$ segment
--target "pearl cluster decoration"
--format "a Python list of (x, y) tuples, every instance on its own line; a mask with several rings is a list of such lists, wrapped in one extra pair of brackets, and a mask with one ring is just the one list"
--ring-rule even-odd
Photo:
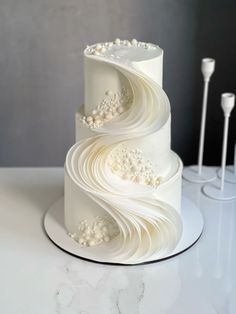
[(157, 48), (153, 45), (152, 44), (139, 41), (135, 40), (137, 39), (132, 39), (131, 41), (127, 40), (122, 40), (118, 38), (117, 38), (112, 42), (98, 43), (98, 44), (91, 46), (87, 46), (85, 52), (89, 54), (99, 56), (103, 56), (106, 52), (106, 51), (110, 49), (114, 46), (119, 46), (121, 45), (129, 47), (141, 47), (145, 49), (155, 49)]
[(105, 91), (105, 96), (99, 105), (94, 109), (90, 115), (81, 117), (81, 120), (84, 125), (92, 129), (101, 127), (107, 122), (120, 115), (128, 109), (129, 105), (131, 105), (133, 98), (131, 92), (122, 86), (121, 90), (115, 93), (110, 90)]
[(94, 246), (102, 243), (103, 242), (107, 242), (114, 238), (119, 233), (117, 225), (112, 217), (111, 217), (107, 215), (103, 217), (98, 216), (92, 224), (91, 223), (90, 225), (86, 219), (81, 221), (80, 222), (78, 226), (78, 232), (73, 233), (69, 233), (69, 236), (79, 243), (81, 246), (86, 247)]
[(152, 187), (156, 188), (160, 185), (161, 177), (158, 177), (154, 172), (152, 163), (148, 160), (143, 157), (143, 153), (139, 149), (135, 149), (129, 150), (125, 145), (121, 145), (121, 148), (117, 149), (111, 153), (108, 163), (113, 173), (119, 176), (124, 180), (129, 180), (135, 183), (152, 186)]

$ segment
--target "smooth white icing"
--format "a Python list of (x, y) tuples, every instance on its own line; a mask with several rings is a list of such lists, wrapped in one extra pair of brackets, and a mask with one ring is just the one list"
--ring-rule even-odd
[[(118, 42), (114, 44), (99, 44), (85, 49), (85, 105), (76, 116), (76, 138), (77, 142), (68, 152), (65, 164), (65, 221), (68, 231), (72, 234), (76, 234), (79, 223), (83, 220), (92, 225), (97, 216), (109, 215), (116, 223), (119, 230), (118, 240), (113, 252), (118, 261), (142, 262), (153, 253), (159, 252), (160, 257), (174, 249), (180, 238), (182, 229), (180, 214), (182, 164), (178, 156), (170, 151), (170, 107), (168, 99), (161, 86), (162, 82), (162, 51), (158, 46), (135, 43), (131, 44)], [(112, 171), (109, 162), (112, 155), (122, 144), (132, 150), (140, 149), (145, 160), (149, 160), (155, 173), (160, 177), (160, 184), (155, 186), (140, 184), (135, 180), (126, 180)], [(133, 103), (121, 114), (115, 116), (98, 127), (93, 129), (88, 128), (83, 123), (83, 110), (87, 118), (97, 108), (108, 90), (117, 93), (123, 88), (128, 89), (132, 94)], [(83, 212), (83, 204), (90, 202), (91, 210)], [(83, 190), (84, 196), (80, 197)]]

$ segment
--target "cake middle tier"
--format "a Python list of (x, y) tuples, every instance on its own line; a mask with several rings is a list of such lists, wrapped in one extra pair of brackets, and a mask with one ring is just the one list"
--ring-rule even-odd
[[(154, 172), (160, 176), (167, 179), (172, 175), (173, 163), (170, 152), (170, 123), (171, 118), (169, 118), (162, 128), (155, 132), (143, 137), (137, 137), (127, 140), (120, 141), (123, 147), (128, 147), (130, 151), (137, 149), (141, 151), (144, 159), (149, 160), (152, 165)], [(83, 105), (77, 112), (75, 118), (76, 142), (98, 135), (95, 132), (82, 123), (83, 111)], [(117, 145), (116, 153), (121, 145)]]

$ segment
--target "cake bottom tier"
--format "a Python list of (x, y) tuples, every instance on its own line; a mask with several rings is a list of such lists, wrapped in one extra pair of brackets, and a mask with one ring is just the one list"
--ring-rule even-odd
[[(123, 195), (110, 195), (111, 199), (111, 203), (109, 205), (103, 197), (99, 198), (92, 195), (88, 191), (82, 190), (74, 178), (65, 170), (65, 225), (69, 235), (82, 246), (94, 246), (106, 242), (111, 241), (116, 238), (116, 243), (120, 243), (111, 254), (117, 254), (123, 256), (125, 261), (131, 258), (138, 258), (142, 260), (145, 256), (150, 255), (159, 250), (160, 256), (166, 254), (175, 248), (181, 236), (181, 189), (182, 163), (179, 157), (171, 150), (170, 155), (171, 166), (170, 166), (166, 177), (157, 188), (148, 187), (149, 191), (140, 196), (140, 184), (133, 184), (132, 193), (132, 197)], [(135, 185), (139, 191), (135, 198)], [(120, 241), (117, 240), (120, 236)]]

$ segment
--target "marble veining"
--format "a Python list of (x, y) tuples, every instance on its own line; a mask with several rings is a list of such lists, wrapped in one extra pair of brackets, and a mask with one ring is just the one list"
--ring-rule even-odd
[[(98, 313), (98, 308), (101, 313), (123, 314), (127, 313), (126, 306), (127, 302), (132, 302), (132, 313), (139, 313), (139, 305), (143, 300), (145, 293), (145, 284), (143, 276), (142, 267), (139, 268), (140, 276), (136, 277), (136, 272), (129, 268), (117, 267), (106, 267), (102, 265), (97, 265), (100, 270), (98, 273), (96, 270), (96, 265), (93, 264), (82, 261), (78, 264), (76, 260), (74, 261), (69, 261), (64, 265), (61, 268), (65, 276), (65, 282), (58, 287), (55, 294), (56, 298), (56, 308), (58, 314), (71, 313)], [(89, 277), (85, 274), (90, 273)], [(89, 300), (93, 300), (90, 304)]]

